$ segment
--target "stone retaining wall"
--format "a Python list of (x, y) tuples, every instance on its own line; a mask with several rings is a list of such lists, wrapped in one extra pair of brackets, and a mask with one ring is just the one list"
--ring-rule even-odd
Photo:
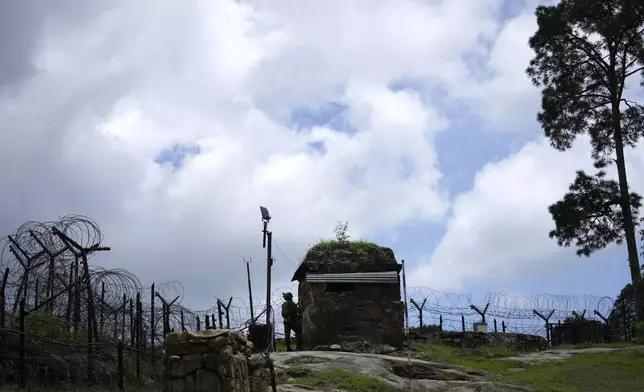
[(222, 329), (210, 329), (205, 331), (171, 333), (166, 336), (165, 343), (165, 372), (166, 378), (164, 388), (165, 392), (250, 392), (250, 383), (247, 358), (251, 355), (252, 345), (241, 332)]
[(446, 331), (424, 334), (419, 338), (429, 343), (446, 345), (458, 347), (476, 347), (481, 346), (504, 347), (511, 350), (524, 351), (538, 351), (548, 349), (548, 343), (546, 339), (540, 336), (511, 333), (495, 333), (471, 332)]

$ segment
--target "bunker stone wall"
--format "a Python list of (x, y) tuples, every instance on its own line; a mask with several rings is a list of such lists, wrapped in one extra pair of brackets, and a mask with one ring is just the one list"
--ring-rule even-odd
[(400, 271), (400, 266), (396, 261), (393, 251), (389, 248), (374, 245), (362, 248), (346, 248), (340, 247), (321, 250), (309, 250), (303, 263), (294, 276), (299, 282), (298, 295), (302, 312), (302, 336), (304, 347), (310, 349), (320, 346), (361, 342), (367, 342), (372, 345), (386, 345), (401, 349), (403, 343), (404, 309), (400, 292), (400, 281), (396, 284), (356, 283), (312, 283), (305, 280), (306, 273), (323, 274)]
[(252, 343), (248, 342), (244, 335), (238, 331), (209, 329), (204, 331), (171, 333), (166, 336), (165, 343), (165, 375), (164, 392), (250, 392), (250, 383), (248, 361), (252, 348)]

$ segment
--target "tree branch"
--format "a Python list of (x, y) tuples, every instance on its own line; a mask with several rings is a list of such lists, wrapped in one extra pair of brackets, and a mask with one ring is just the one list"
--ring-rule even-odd
[(644, 70), (644, 66), (642, 67), (640, 67), (630, 72), (625, 75), (625, 78), (627, 78), (632, 75), (636, 73)]
[(630, 109), (632, 109), (632, 105), (631, 107), (630, 102), (628, 99), (620, 99), (620, 102), (624, 102), (629, 108)]
[[(566, 34), (575, 41), (578, 45), (572, 45), (578, 47), (590, 58), (595, 58), (595, 61), (602, 67), (604, 72), (608, 74), (609, 66), (604, 59), (604, 57), (591, 45), (587, 41), (571, 32)], [(583, 47), (587, 45), (590, 46), (590, 50)]]

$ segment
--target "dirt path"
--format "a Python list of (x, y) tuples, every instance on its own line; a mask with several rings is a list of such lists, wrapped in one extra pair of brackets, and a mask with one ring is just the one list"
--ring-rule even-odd
[(511, 357), (500, 358), (500, 360), (506, 360), (522, 362), (528, 364), (536, 364), (540, 363), (562, 361), (567, 359), (574, 355), (583, 354), (600, 354), (604, 353), (637, 349), (644, 349), (644, 346), (640, 347), (636, 346), (635, 347), (615, 348), (605, 348), (601, 347), (578, 349), (555, 349), (532, 353), (529, 353)]

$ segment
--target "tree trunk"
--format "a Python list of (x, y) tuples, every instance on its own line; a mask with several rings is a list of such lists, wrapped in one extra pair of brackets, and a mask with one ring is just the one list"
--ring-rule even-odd
[(635, 226), (632, 213), (630, 199), (625, 163), (624, 148), (621, 130), (621, 113), (619, 107), (619, 102), (613, 104), (613, 127), (615, 143), (616, 162), (618, 174), (618, 179), (620, 191), (620, 201), (624, 219), (624, 226), (630, 271), (634, 292), (634, 298), (637, 317), (639, 321), (644, 321), (644, 298), (641, 292), (639, 281), (642, 277), (640, 269), (638, 253), (635, 232)]

